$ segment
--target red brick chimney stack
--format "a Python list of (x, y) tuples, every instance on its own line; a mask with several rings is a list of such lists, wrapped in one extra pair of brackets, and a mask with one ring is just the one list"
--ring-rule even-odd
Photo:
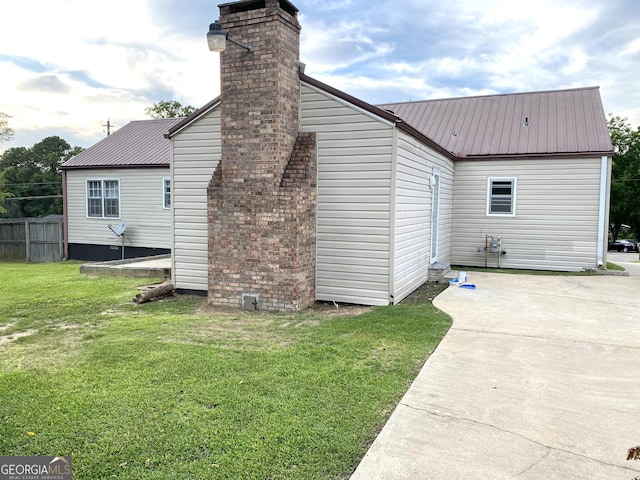
[(220, 22), (231, 38), (253, 48), (250, 52), (229, 42), (225, 51), (221, 53), (221, 117), (222, 156), (208, 189), (209, 231), (209, 299), (211, 304), (270, 310), (297, 310), (313, 303), (315, 296), (315, 222), (316, 148), (314, 134), (299, 133), (300, 100), (299, 57), (300, 26), (297, 19), (297, 10), (288, 0), (247, 0), (220, 5)]

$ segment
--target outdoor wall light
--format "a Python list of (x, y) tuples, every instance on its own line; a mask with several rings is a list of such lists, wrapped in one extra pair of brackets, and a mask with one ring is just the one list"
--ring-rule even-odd
[(228, 41), (250, 52), (252, 51), (252, 47), (238, 42), (229, 37), (229, 33), (221, 29), (223, 28), (217, 19), (214, 23), (210, 24), (209, 30), (207, 34), (207, 38), (209, 50), (215, 52), (223, 52), (226, 48), (226, 42)]

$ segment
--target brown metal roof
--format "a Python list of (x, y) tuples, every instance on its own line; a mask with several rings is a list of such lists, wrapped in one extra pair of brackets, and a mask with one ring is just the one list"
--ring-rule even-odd
[(163, 136), (169, 129), (183, 121), (183, 118), (172, 118), (168, 119), (159, 119), (132, 121), (105, 138), (96, 144), (80, 153), (61, 165), (61, 169), (112, 167), (153, 167), (170, 165), (170, 142)]
[[(452, 157), (499, 157), (601, 154), (611, 155), (613, 150), (598, 86), (564, 90), (431, 100), (387, 104), (375, 106), (321, 82), (300, 72), (301, 81), (339, 98), (390, 122), (440, 152)], [(186, 118), (169, 127), (165, 136), (170, 138), (220, 104), (220, 97), (217, 97)]]
[(483, 156), (504, 156), (609, 153), (613, 150), (598, 86), (576, 89), (422, 101), (379, 105), (379, 107), (390, 111), (453, 154), (460, 157)]

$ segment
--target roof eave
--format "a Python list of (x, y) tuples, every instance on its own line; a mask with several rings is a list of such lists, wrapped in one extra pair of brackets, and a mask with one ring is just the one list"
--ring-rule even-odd
[(400, 120), (396, 122), (396, 126), (407, 133), (445, 156), (450, 159), (454, 159), (457, 157), (454, 153), (447, 150), (443, 147), (404, 121)]
[(405, 132), (424, 143), (448, 158), (454, 159), (455, 155), (450, 152), (415, 128), (405, 122), (395, 114), (364, 101), (337, 89), (307, 75), (300, 71), (299, 76), (301, 81), (341, 99), (356, 106), (393, 124), (399, 129)]
[(608, 157), (612, 157), (614, 153), (613, 151), (599, 151), (597, 152), (563, 152), (541, 153), (504, 154), (494, 154), (468, 155), (463, 153), (459, 153), (455, 156), (457, 160), (508, 160), (521, 159), (560, 158), (591, 158), (607, 156)]
[(200, 108), (195, 111), (190, 115), (170, 129), (167, 133), (163, 134), (165, 138), (170, 139), (179, 132), (193, 123), (213, 109), (217, 107), (220, 103), (220, 96), (218, 96)]
[(170, 163), (164, 163), (162, 164), (116, 164), (94, 165), (87, 165), (59, 166), (60, 170), (84, 170), (107, 169), (111, 169), (115, 168), (120, 169), (145, 168), (170, 168)]

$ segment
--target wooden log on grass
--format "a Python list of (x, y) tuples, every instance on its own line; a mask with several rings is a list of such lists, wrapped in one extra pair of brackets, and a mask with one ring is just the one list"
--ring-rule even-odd
[(154, 300), (158, 300), (173, 294), (175, 288), (171, 281), (167, 280), (160, 284), (156, 287), (138, 294), (131, 300), (135, 303), (140, 304), (148, 302)]

